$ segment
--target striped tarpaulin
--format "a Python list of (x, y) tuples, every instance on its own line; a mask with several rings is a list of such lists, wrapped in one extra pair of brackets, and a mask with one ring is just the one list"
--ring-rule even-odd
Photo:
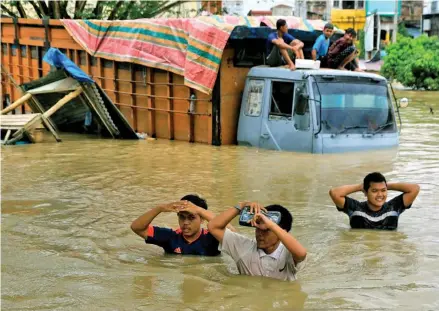
[[(116, 61), (130, 62), (169, 71), (184, 76), (186, 85), (211, 95), (219, 68), (223, 51), (229, 37), (235, 26), (259, 27), (263, 23), (269, 27), (274, 28), (278, 17), (268, 16), (247, 17), (229, 16), (202, 16), (195, 18), (163, 19), (147, 19), (116, 21), (94, 20), (61, 20), (65, 27), (74, 40), (93, 56)], [(305, 21), (300, 18), (290, 16), (285, 18), (289, 27), (306, 31), (321, 30), (326, 22), (310, 20)]]

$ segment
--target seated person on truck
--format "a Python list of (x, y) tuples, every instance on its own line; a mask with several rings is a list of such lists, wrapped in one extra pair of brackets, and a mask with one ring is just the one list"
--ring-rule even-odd
[[(387, 183), (385, 178), (381, 173), (375, 172), (367, 175), (364, 179), (362, 184), (347, 185), (333, 188), (329, 191), (329, 195), (339, 211), (345, 213), (349, 216), (351, 228), (358, 229), (372, 229), (393, 230), (397, 229), (399, 216), (407, 209), (409, 209), (416, 198), (420, 190), (419, 185), (406, 183)], [(347, 196), (360, 190), (364, 193), (367, 199), (366, 201), (360, 202)], [(386, 202), (388, 190), (399, 191), (403, 193), (387, 202)]]
[(288, 27), (286, 21), (283, 19), (278, 19), (276, 23), (277, 31), (272, 33), (267, 37), (266, 46), (266, 64), (272, 67), (287, 65), (291, 70), (295, 70), (294, 59), (304, 59), (303, 49), (304, 43), (299, 40), (294, 38), (292, 35), (288, 34)]
[(329, 46), (330, 42), (330, 37), (332, 36), (334, 27), (331, 23), (327, 23), (324, 27), (323, 32), (316, 40), (313, 46), (311, 54), (314, 61), (319, 60), (321, 61), (321, 65), (322, 67), (325, 63), (325, 67), (327, 62), (326, 60)]
[(336, 41), (329, 47), (327, 57), (327, 64), (329, 68), (335, 69), (357, 71), (362, 71), (359, 67), (358, 61), (357, 57), (358, 51), (353, 43), (356, 37), (356, 33), (354, 29), (348, 28), (345, 32), (344, 36)]
[[(293, 217), (287, 209), (279, 205), (272, 205), (264, 207), (255, 202), (242, 202), (236, 206), (228, 209), (210, 221), (208, 225), (209, 230), (214, 237), (220, 241), (221, 245), (221, 251), (231, 256), (237, 266), (239, 273), (245, 275), (269, 277), (282, 280), (295, 281), (297, 272), (304, 267), (307, 254), (306, 249), (293, 236), (288, 233), (291, 229)], [(250, 222), (251, 226), (255, 227), (255, 240), (242, 235), (226, 230), (226, 227), (232, 219), (241, 214), (245, 207), (250, 207), (250, 214), (254, 215)], [(276, 211), (281, 214), (279, 224), (272, 221), (269, 217), (265, 216), (263, 212), (271, 212)]]
[[(200, 228), (204, 220), (209, 221), (214, 218), (214, 214), (206, 209), (208, 209), (206, 201), (197, 195), (190, 194), (183, 197), (181, 201), (160, 205), (154, 208), (142, 215), (132, 222), (131, 228), (136, 234), (145, 239), (146, 244), (153, 244), (162, 247), (166, 253), (188, 255), (194, 255), (215, 256), (220, 254), (218, 248), (219, 242), (204, 228)], [(150, 225), (154, 218), (163, 212), (173, 212), (177, 213), (180, 228), (176, 230)], [(230, 225), (230, 230), (235, 230)]]

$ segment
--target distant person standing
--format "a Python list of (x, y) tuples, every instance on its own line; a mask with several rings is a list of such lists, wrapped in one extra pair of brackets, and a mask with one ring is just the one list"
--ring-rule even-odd
[(289, 69), (293, 70), (297, 69), (294, 64), (293, 59), (304, 59), (303, 48), (305, 44), (301, 41), (288, 34), (288, 27), (286, 21), (283, 19), (279, 19), (276, 23), (277, 31), (272, 33), (267, 37), (266, 46), (266, 56), (267, 54), (266, 63), (271, 67), (288, 65)]
[(329, 47), (330, 41), (330, 37), (331, 37), (333, 33), (334, 27), (331, 23), (327, 23), (324, 27), (323, 32), (316, 40), (313, 46), (311, 54), (314, 61), (318, 60), (322, 62), (321, 63), (326, 65), (327, 62), (326, 59)]

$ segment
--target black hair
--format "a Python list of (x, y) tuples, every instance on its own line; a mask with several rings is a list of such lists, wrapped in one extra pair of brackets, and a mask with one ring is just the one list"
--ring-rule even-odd
[(276, 23), (276, 27), (278, 31), (279, 29), (287, 24), (286, 21), (287, 20), (282, 19), (278, 19)]
[(357, 35), (356, 31), (352, 28), (349, 28), (345, 30), (345, 31), (346, 34), (350, 34), (354, 37), (358, 36)]
[(329, 23), (327, 23), (326, 25), (325, 23), (324, 29), (334, 29), (334, 28), (333, 24)]
[(202, 208), (206, 210), (208, 209), (208, 206), (206, 200), (202, 198), (195, 194), (190, 194), (188, 195), (187, 195), (180, 199), (183, 200), (181, 201), (185, 200), (190, 202), (197, 206)]
[(279, 225), (281, 228), (288, 232), (291, 230), (292, 225), (293, 221), (293, 217), (289, 211), (284, 207), (280, 205), (274, 204), (276, 205), (270, 205), (265, 207), (267, 211), (277, 211), (281, 213), (281, 219)]
[(377, 172), (372, 172), (374, 173), (370, 173), (364, 178), (363, 183), (363, 187), (365, 192), (367, 192), (370, 187), (370, 183), (372, 182), (379, 183), (384, 182), (386, 185), (387, 187), (387, 183), (385, 178), (381, 173)]

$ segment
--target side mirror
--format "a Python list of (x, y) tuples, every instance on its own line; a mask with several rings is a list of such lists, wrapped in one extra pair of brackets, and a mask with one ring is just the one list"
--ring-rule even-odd
[(410, 101), (406, 98), (401, 98), (399, 101), (399, 107), (402, 108), (406, 108), (408, 106), (409, 102)]

